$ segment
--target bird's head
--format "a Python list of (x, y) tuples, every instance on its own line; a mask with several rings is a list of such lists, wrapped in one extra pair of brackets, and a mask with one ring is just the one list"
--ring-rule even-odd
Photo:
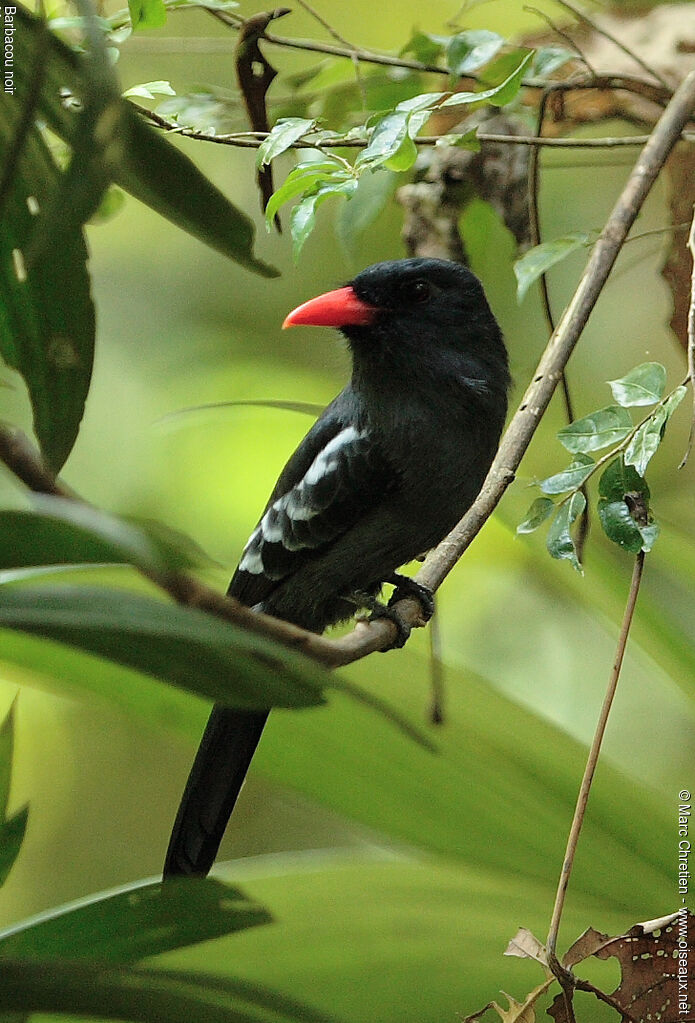
[(415, 372), (428, 367), (433, 371), (470, 372), (473, 378), (493, 378), (493, 384), (506, 390), (508, 380), (506, 352), (500, 329), (490, 309), (481, 284), (475, 275), (461, 264), (434, 258), (412, 258), (378, 263), (363, 270), (346, 286), (324, 294), (303, 304), (288, 315), (283, 326), (316, 325), (337, 327), (349, 341), (356, 367), (378, 363), (382, 372)]

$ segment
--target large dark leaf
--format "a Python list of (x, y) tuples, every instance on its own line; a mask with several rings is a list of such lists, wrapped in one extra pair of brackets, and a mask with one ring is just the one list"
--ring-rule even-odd
[[(35, 431), (46, 459), (56, 471), (63, 464), (76, 438), (91, 377), (95, 327), (94, 313), (86, 264), (87, 253), (79, 223), (65, 219), (53, 235), (50, 257), (30, 260), (26, 257), (35, 235), (38, 214), (51, 203), (59, 182), (59, 173), (38, 131), (32, 127), (28, 132), (3, 204), (0, 227), (0, 287), (3, 298), (0, 308), (0, 349), (5, 362), (22, 374), (27, 386), (33, 409)], [(9, 160), (21, 98), (1, 95), (0, 100), (0, 162)], [(30, 59), (28, 52), (22, 58), (19, 44), (17, 64)], [(22, 39), (21, 20), (16, 38)]]
[[(111, 177), (124, 189), (184, 230), (249, 269), (266, 276), (277, 276), (277, 271), (253, 256), (254, 227), (250, 219), (227, 199), (197, 168), (187, 157), (143, 121), (127, 101), (121, 99), (111, 115), (118, 121), (117, 143), (108, 155)], [(45, 84), (41, 99), (41, 110), (52, 130), (70, 144), (74, 138), (76, 117), (65, 92), (80, 98), (84, 92), (83, 62), (56, 37), (51, 35), (45, 70)], [(21, 30), (16, 33), (18, 59), (29, 59), (38, 28), (38, 20), (21, 8), (17, 8), (17, 25)]]
[(210, 1023), (281, 1023), (291, 1021), (327, 1019), (287, 999), (274, 997), (266, 988), (233, 979), (215, 983), (206, 978), (152, 970), (120, 968), (92, 962), (38, 961), (7, 959), (2, 962), (3, 982), (0, 988), (0, 1014), (53, 1013), (130, 1021), (134, 1023), (189, 1023), (200, 1020)]
[(0, 934), (0, 949), (3, 957), (38, 960), (58, 958), (73, 960), (96, 960), (102, 963), (131, 964), (144, 958), (270, 922), (271, 916), (264, 908), (246, 897), (242, 891), (211, 879), (183, 879), (132, 885), (116, 893), (101, 894), (78, 903), (64, 906), (23, 922)]
[(107, 658), (176, 685), (188, 691), (235, 707), (256, 708), (312, 706), (323, 702), (321, 688), (327, 677), (310, 659), (197, 610), (166, 603), (127, 592), (102, 588), (60, 586), (36, 587), (3, 587), (0, 604), (0, 626), (58, 641)]
[(155, 522), (140, 522), (121, 519), (88, 505), (59, 498), (35, 497), (35, 507), (31, 510), (0, 510), (0, 568), (77, 564), (121, 563), (132, 564), (147, 571), (162, 572), (172, 569), (176, 570), (205, 562), (205, 555), (192, 540)]

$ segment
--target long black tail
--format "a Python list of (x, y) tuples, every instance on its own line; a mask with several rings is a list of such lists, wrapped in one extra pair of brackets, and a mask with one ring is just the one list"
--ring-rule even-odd
[(268, 716), (267, 711), (245, 711), (215, 706), (211, 713), (182, 798), (168, 848), (163, 873), (164, 878), (179, 876), (205, 876), (213, 864), (228, 821), (242, 786)]

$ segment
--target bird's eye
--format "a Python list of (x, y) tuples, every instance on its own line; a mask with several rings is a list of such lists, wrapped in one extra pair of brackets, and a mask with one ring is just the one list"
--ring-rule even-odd
[(424, 280), (416, 280), (410, 287), (409, 291), (412, 298), (418, 302), (423, 302), (429, 299), (431, 292), (430, 286), (428, 282)]

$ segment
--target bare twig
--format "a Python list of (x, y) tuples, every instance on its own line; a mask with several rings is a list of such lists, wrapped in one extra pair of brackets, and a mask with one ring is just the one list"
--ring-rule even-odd
[[(541, 243), (539, 204), (540, 178), (540, 151), (538, 147), (533, 147), (529, 155), (528, 192), (529, 220), (531, 244), (535, 246)], [(582, 562), (584, 548), (590, 527), (590, 508), (586, 484), (580, 487), (585, 499), (575, 542), (578, 560)], [(551, 306), (547, 272), (540, 274), (539, 282), (542, 304), (550, 335), (554, 334), (555, 324)], [(548, 101), (553, 91), (552, 84), (542, 91), (539, 103), (536, 128), (536, 137), (542, 137)], [(567, 422), (572, 423), (575, 418), (574, 409), (566, 370), (562, 371), (561, 383)]]
[[(691, 274), (691, 295), (688, 316), (687, 332), (688, 340), (687, 356), (688, 360), (688, 371), (691, 381), (695, 382), (695, 209), (688, 240), (688, 245), (693, 261), (693, 266)], [(683, 468), (688, 460), (695, 435), (695, 385), (693, 391), (693, 407), (689, 435), (685, 453), (678, 468)]]
[(439, 611), (437, 609), (431, 619), (428, 627), (430, 652), (430, 686), (431, 698), (429, 718), (431, 724), (440, 725), (444, 723), (445, 717), (444, 699), (445, 695), (444, 670), (443, 662)]
[(352, 61), (354, 66), (356, 79), (365, 109), (367, 100), (366, 87), (360, 71), (360, 60), (358, 54), (358, 48), (356, 47), (338, 33), (322, 15), (311, 5), (305, 0), (298, 0), (299, 4), (339, 43), (343, 45), (352, 51)]
[[(310, 40), (280, 36), (267, 32), (263, 36), (270, 44), (311, 52), (316, 52), (352, 60), (356, 57), (360, 62), (421, 72), (449, 76), (455, 73), (450, 68), (371, 51), (360, 47), (354, 48)], [(649, 82), (635, 75), (598, 74), (580, 83), (575, 82), (557, 83), (560, 87), (565, 86), (569, 89), (618, 89), (635, 93), (662, 105), (666, 103), (672, 94), (672, 90)], [(198, 4), (215, 18), (229, 27), (238, 30), (243, 22), (239, 17), (222, 10), (206, 7)], [(531, 78), (522, 80), (523, 87), (544, 88), (548, 82)], [(475, 82), (479, 80), (477, 74), (466, 74), (465, 78)]]
[[(563, 149), (606, 149), (643, 147), (649, 140), (649, 135), (596, 138), (573, 138), (494, 134), (479, 132), (477, 138), (481, 142)], [(143, 117), (164, 130), (197, 140), (242, 148), (257, 149), (268, 136), (267, 132), (247, 131), (216, 135), (183, 126), (137, 103), (129, 97), (129, 102)], [(324, 151), (337, 148), (362, 149), (368, 145), (369, 139), (354, 139), (337, 137), (323, 142), (312, 143), (301, 140), (293, 144), (288, 148), (299, 150), (309, 148), (314, 148)], [(427, 136), (419, 136), (414, 140), (417, 145), (436, 146), (446, 135)], [(695, 134), (683, 132), (680, 136), (686, 141), (695, 141)]]
[(670, 89), (669, 83), (656, 71), (651, 67), (637, 54), (607, 30), (601, 26), (584, 12), (566, 0), (556, 0), (560, 5), (569, 11), (579, 20), (590, 27), (594, 31), (609, 41), (635, 62), (644, 71), (656, 80), (666, 89)]
[(614, 663), (587, 761), (570, 830), (555, 901), (546, 947), (550, 966), (554, 973), (561, 979), (567, 972), (557, 959), (556, 952), (558, 933), (578, 841), (608, 719), (616, 690), (641, 581), (644, 564), (644, 552), (640, 551), (636, 556), (628, 598), (619, 635)]
[(621, 1023), (640, 1023), (640, 1021), (610, 995), (606, 993), (586, 980), (578, 978), (574, 978), (575, 987), (579, 990), (593, 994), (598, 999), (611, 1007), (622, 1016)]
[(544, 12), (532, 6), (524, 5), (523, 10), (534, 14), (546, 23), (552, 32), (562, 39), (575, 53), (577, 57), (585, 66), (592, 77), (596, 77), (596, 72), (577, 43), (565, 32)]

